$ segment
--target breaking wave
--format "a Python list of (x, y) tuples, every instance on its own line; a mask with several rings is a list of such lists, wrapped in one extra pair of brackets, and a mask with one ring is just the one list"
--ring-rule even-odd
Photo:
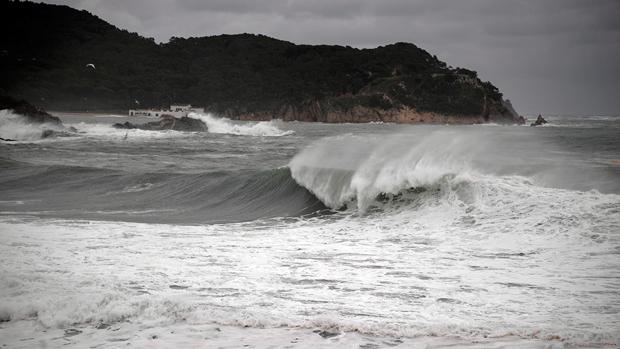
[[(94, 286), (87, 290), (77, 299), (66, 295), (52, 294), (42, 299), (32, 299), (22, 296), (15, 297), (15, 303), (0, 305), (0, 321), (6, 322), (11, 321), (36, 320), (44, 329), (59, 329), (75, 328), (101, 330), (112, 328), (129, 327), (130, 332), (141, 330), (130, 326), (132, 322), (148, 323), (150, 327), (165, 326), (172, 324), (183, 324), (189, 327), (203, 324), (237, 327), (244, 329), (263, 329), (294, 328), (307, 331), (310, 335), (323, 331), (329, 331), (334, 336), (347, 332), (386, 338), (413, 338), (423, 336), (433, 337), (442, 336), (465, 339), (478, 337), (491, 338), (511, 337), (548, 340), (560, 340), (575, 343), (587, 342), (606, 343), (613, 343), (616, 338), (608, 333), (588, 338), (567, 332), (556, 332), (533, 327), (525, 327), (516, 331), (507, 326), (493, 329), (476, 327), (465, 324), (425, 324), (413, 323), (408, 326), (397, 326), (392, 324), (372, 323), (340, 317), (333, 314), (328, 314), (302, 318), (289, 314), (279, 314), (257, 311), (249, 311), (226, 309), (207, 303), (196, 303), (178, 296), (174, 293), (187, 293), (196, 295), (217, 291), (217, 289), (198, 291), (191, 288), (183, 288), (164, 296), (154, 296), (145, 291), (140, 295), (142, 286), (118, 285), (116, 290), (101, 294), (101, 290)], [(37, 282), (25, 282), (21, 280), (11, 279), (6, 289), (20, 289)], [(231, 289), (222, 289), (221, 296), (241, 290)]]
[[(39, 124), (25, 122), (24, 117), (7, 110), (0, 110), (0, 138), (7, 141), (33, 142), (49, 137), (60, 136), (101, 137), (133, 141), (148, 138), (168, 138), (181, 136), (181, 132), (167, 130), (158, 132), (136, 129), (129, 130), (117, 129), (108, 124), (79, 122), (67, 124), (67, 127), (73, 127), (75, 132), (69, 132), (62, 126), (47, 123)], [(209, 114), (201, 114), (191, 113), (190, 117), (203, 121), (208, 127), (208, 133), (247, 136), (276, 137), (294, 134), (293, 130), (283, 130), (278, 127), (279, 120), (252, 123), (236, 124), (226, 118), (218, 118)]]
[(211, 133), (251, 136), (262, 136), (273, 137), (290, 135), (295, 132), (291, 130), (283, 130), (278, 127), (278, 120), (258, 122), (251, 124), (236, 124), (227, 118), (221, 118), (208, 114), (190, 113), (189, 117), (203, 121), (208, 127), (208, 132)]
[(293, 158), (289, 165), (293, 176), (297, 182), (311, 191), (327, 205), (333, 208), (339, 208), (353, 200), (359, 210), (365, 211), (380, 195), (397, 194), (411, 188), (424, 188), (435, 184), (447, 176), (464, 176), (469, 171), (465, 159), (458, 153), (451, 152), (451, 146), (444, 147), (444, 151), (429, 151), (437, 149), (435, 142), (428, 142), (415, 145), (408, 149), (396, 148), (397, 143), (383, 144), (369, 144), (367, 139), (352, 137), (340, 137), (315, 143)]
[[(567, 177), (563, 168), (543, 167), (530, 158), (526, 163), (518, 163), (507, 155), (513, 145), (508, 141), (482, 139), (473, 134), (436, 132), (416, 139), (406, 135), (392, 136), (388, 139), (346, 135), (318, 140), (298, 153), (286, 167), (256, 171), (239, 170), (199, 173), (136, 173), (113, 169), (56, 165), (43, 168), (5, 159), (0, 164), (6, 171), (6, 176), (0, 175), (0, 187), (20, 188), (20, 194), (5, 200), (24, 200), (24, 205), (2, 205), (7, 212), (29, 212), (47, 216), (116, 219), (143, 222), (217, 223), (247, 221), (264, 218), (285, 217), (341, 212), (348, 214), (384, 213), (416, 210), (431, 205), (448, 204), (460, 215), (458, 205), (498, 205), (498, 209), (514, 210), (515, 205), (532, 206), (530, 201), (536, 201), (540, 209), (556, 200), (580, 200), (587, 196), (593, 199), (601, 195), (593, 172), (571, 172), (573, 177)], [(592, 186), (575, 190), (573, 186), (585, 183), (577, 176), (587, 176)], [(51, 187), (39, 179), (43, 177), (55, 184)], [(63, 194), (62, 203), (51, 199)], [(43, 192), (50, 200), (41, 202)], [(120, 137), (125, 133), (114, 130)], [(523, 214), (531, 212), (524, 208)]]
[(56, 133), (65, 131), (63, 127), (54, 124), (46, 123), (39, 124), (26, 122), (24, 117), (9, 110), (0, 110), (0, 138), (13, 141), (34, 141), (54, 135)]
[[(7, 239), (0, 247), (4, 261), (4, 281), (0, 289), (0, 320), (8, 333), (26, 320), (74, 338), (94, 334), (106, 338), (140, 330), (146, 336), (164, 338), (181, 326), (196, 334), (196, 325), (214, 324), (216, 336), (227, 334), (231, 325), (241, 331), (265, 328), (269, 334), (303, 330), (311, 337), (366, 334), (394, 342), (422, 336), (460, 338), (477, 343), (489, 337), (515, 336), (521, 338), (557, 340), (568, 345), (618, 344), (617, 285), (610, 281), (617, 273), (620, 195), (598, 192), (601, 180), (595, 172), (567, 171), (551, 161), (570, 165), (572, 160), (554, 152), (552, 158), (536, 158), (542, 145), (517, 133), (512, 139), (505, 133), (439, 131), (415, 135), (345, 135), (317, 140), (298, 153), (285, 168), (257, 169), (219, 167), (211, 172), (136, 171), (47, 164), (43, 166), (0, 157), (0, 187), (2, 194), (0, 227)], [(575, 190), (574, 186), (584, 182), (591, 186)], [(231, 223), (198, 225), (193, 223)]]
[[(205, 173), (130, 173), (120, 170), (58, 165), (43, 168), (25, 163), (0, 158), (0, 167), (6, 170), (0, 174), (0, 187), (11, 188), (20, 188), (21, 192), (17, 197), (24, 199), (24, 204), (18, 206), (0, 203), (0, 211), (62, 218), (74, 216), (86, 219), (103, 219), (145, 222), (216, 223), (253, 220), (261, 218), (301, 216), (327, 209), (317, 198), (295, 182), (291, 176), (288, 167), (263, 171), (226, 171)], [(60, 202), (55, 199), (60, 196), (64, 197)], [(39, 178), (47, 178), (44, 183)]]

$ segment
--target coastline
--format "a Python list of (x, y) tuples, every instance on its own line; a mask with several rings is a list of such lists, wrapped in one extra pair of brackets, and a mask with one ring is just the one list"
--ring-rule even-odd
[[(125, 322), (88, 326), (48, 329), (43, 328), (30, 321), (20, 321), (0, 329), (1, 343), (13, 348), (25, 348), (44, 343), (53, 347), (59, 346), (70, 347), (91, 347), (111, 345), (115, 343), (135, 347), (150, 347), (167, 348), (192, 347), (198, 345), (221, 348), (357, 348), (380, 348), (384, 347), (405, 348), (419, 347), (430, 348), (462, 348), (466, 349), (497, 348), (542, 349), (578, 348), (571, 345), (567, 346), (558, 338), (539, 338), (534, 333), (530, 338), (510, 334), (482, 339), (450, 337), (434, 335), (407, 337), (396, 337), (367, 334), (356, 331), (347, 331), (341, 332), (333, 328), (269, 327), (218, 324), (213, 322), (202, 323), (180, 322), (169, 325), (164, 324), (149, 326), (144, 324)], [(602, 345), (590, 348), (612, 348), (613, 346)], [(110, 338), (111, 331), (115, 334)]]
[[(373, 109), (357, 106), (348, 111), (330, 111), (321, 113), (320, 111), (311, 109), (300, 110), (293, 108), (284, 108), (284, 110), (275, 115), (281, 115), (281, 120), (286, 121), (318, 122), (333, 123), (358, 123), (385, 122), (405, 124), (479, 124), (489, 122), (482, 116), (452, 116), (429, 112), (420, 112), (410, 108), (381, 110), (382, 109)], [(271, 120), (274, 113), (270, 112), (258, 112), (237, 115), (225, 114), (225, 116), (233, 119), (245, 121), (267, 121)]]
[[(419, 112), (410, 108), (406, 108), (398, 110), (373, 110), (361, 107), (357, 107), (348, 112), (327, 112), (324, 117), (320, 117), (310, 112), (294, 112), (290, 109), (282, 113), (262, 112), (241, 114), (225, 113), (220, 115), (214, 114), (218, 117), (225, 117), (232, 120), (260, 122), (264, 121), (279, 120), (287, 122), (317, 122), (338, 124), (357, 123), (382, 123), (413, 124), (434, 125), (439, 124), (462, 125), (495, 124), (521, 124), (501, 117), (490, 117), (487, 121), (482, 115), (468, 115), (462, 116), (446, 115), (430, 112)], [(51, 115), (62, 117), (75, 117), (88, 115), (97, 116), (135, 118), (128, 115), (128, 111), (116, 110), (76, 111), (48, 110)]]

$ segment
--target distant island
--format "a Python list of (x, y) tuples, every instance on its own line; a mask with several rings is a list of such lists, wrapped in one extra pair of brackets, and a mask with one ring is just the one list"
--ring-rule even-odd
[(453, 68), (414, 44), (400, 43), (369, 49), (327, 45), (299, 45), (261, 35), (245, 34), (190, 38), (171, 38), (169, 42), (158, 44), (154, 40), (118, 28), (87, 12), (64, 6), (17, 1), (2, 1), (0, 5), (0, 25), (3, 34), (0, 39), (0, 94), (27, 100), (48, 110), (82, 111), (91, 110), (126, 110), (132, 108), (162, 107), (177, 102), (191, 103), (215, 114), (241, 120), (267, 120), (274, 119), (329, 122), (474, 123), (524, 123), (521, 118), (493, 84), (479, 80), (476, 72), (462, 68)]

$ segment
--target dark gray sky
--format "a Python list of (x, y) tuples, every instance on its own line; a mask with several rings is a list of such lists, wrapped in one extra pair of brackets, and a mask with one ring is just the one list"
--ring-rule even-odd
[(561, 114), (591, 114), (620, 115), (620, 0), (339, 0), (51, 0), (45, 2), (61, 4), (88, 11), (117, 26), (165, 42), (172, 36), (182, 37), (240, 33), (258, 33), (297, 43), (312, 44), (337, 44), (358, 47), (372, 47), (402, 41), (414, 43), (452, 65), (476, 70), (482, 79), (491, 81), (510, 99), (520, 114), (556, 113)]

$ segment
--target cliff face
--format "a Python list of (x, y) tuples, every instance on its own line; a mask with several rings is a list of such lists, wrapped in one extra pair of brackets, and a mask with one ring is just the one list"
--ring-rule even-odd
[(447, 115), (431, 112), (421, 112), (409, 107), (396, 108), (385, 110), (375, 109), (362, 106), (355, 106), (346, 110), (325, 110), (327, 109), (318, 102), (314, 105), (308, 105), (300, 108), (295, 106), (284, 106), (281, 110), (249, 113), (245, 114), (225, 113), (226, 116), (231, 118), (249, 121), (267, 121), (272, 119), (275, 114), (280, 119), (287, 121), (324, 122), (331, 123), (357, 123), (380, 122), (403, 123), (448, 124), (476, 124), (488, 122), (509, 123), (522, 123), (517, 119), (510, 115), (498, 114), (490, 116), (486, 118), (482, 115)]
[(290, 120), (334, 122), (366, 122), (370, 121), (458, 123), (487, 122), (513, 123), (521, 121), (495, 86), (478, 78), (477, 73), (466, 69), (449, 67), (434, 56), (412, 44), (401, 43), (370, 49), (322, 45), (298, 45), (260, 35), (243, 34), (184, 39), (174, 38), (164, 45), (117, 28), (84, 11), (78, 11), (65, 6), (6, 1), (0, 3), (0, 28), (4, 34), (0, 38), (0, 74), (0, 93), (26, 99), (48, 109), (72, 110), (117, 109), (166, 106), (172, 103), (190, 103), (217, 114), (244, 120), (266, 120), (274, 118)]

